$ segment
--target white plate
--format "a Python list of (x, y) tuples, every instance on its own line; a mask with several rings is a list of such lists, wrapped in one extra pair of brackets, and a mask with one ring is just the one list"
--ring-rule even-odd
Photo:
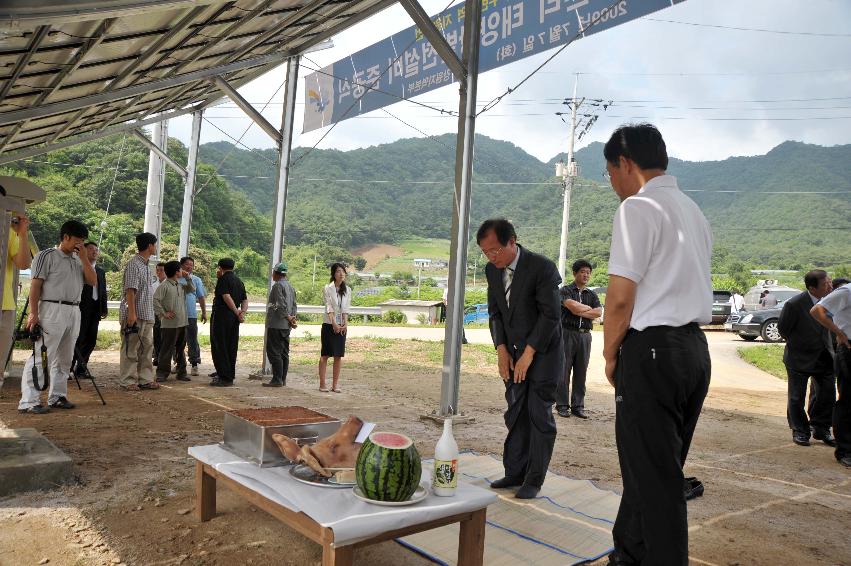
[(363, 494), (358, 486), (353, 487), (353, 493), (355, 497), (367, 503), (384, 506), (405, 506), (415, 504), (423, 500), (428, 496), (429, 492), (428, 488), (421, 484), (416, 490), (409, 500), (400, 502), (388, 501), (381, 501), (369, 499)]
[(335, 477), (324, 477), (319, 474), (307, 466), (302, 464), (295, 464), (290, 470), (290, 475), (296, 480), (309, 485), (328, 488), (349, 488), (353, 484), (340, 484), (330, 481)]

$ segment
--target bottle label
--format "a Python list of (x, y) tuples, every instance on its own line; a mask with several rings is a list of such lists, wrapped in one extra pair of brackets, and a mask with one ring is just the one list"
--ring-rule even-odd
[(447, 488), (452, 489), (457, 487), (457, 459), (449, 460), (439, 460), (435, 459), (434, 465), (433, 488)]

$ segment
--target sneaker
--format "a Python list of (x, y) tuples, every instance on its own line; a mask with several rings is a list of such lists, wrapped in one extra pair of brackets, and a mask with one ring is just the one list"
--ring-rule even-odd
[(193, 376), (198, 376), (199, 374), (198, 366), (196, 365), (192, 365), (190, 373)]
[(49, 408), (39, 404), (25, 409), (19, 409), (19, 412), (23, 414), (45, 414), (50, 412)]
[(57, 400), (49, 404), (50, 408), (72, 409), (76, 406), (65, 397), (61, 395)]

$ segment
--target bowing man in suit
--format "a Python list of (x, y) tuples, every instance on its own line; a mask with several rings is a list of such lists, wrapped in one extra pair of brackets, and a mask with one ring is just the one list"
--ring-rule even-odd
[(96, 243), (90, 241), (85, 244), (85, 255), (89, 262), (94, 267), (97, 277), (97, 288), (87, 284), (83, 286), (80, 302), (81, 317), (80, 330), (76, 345), (77, 350), (82, 357), (82, 364), (78, 363), (76, 354), (74, 360), (75, 372), (78, 377), (83, 375), (83, 368), (88, 364), (90, 356), (95, 347), (99, 328), (99, 322), (108, 315), (105, 271), (96, 265), (99, 254), (99, 248)]
[[(833, 373), (833, 347), (829, 331), (818, 323), (810, 314), (812, 307), (832, 291), (832, 281), (824, 270), (812, 270), (804, 276), (806, 291), (786, 301), (782, 309), (777, 328), (786, 341), (783, 359), (788, 375), (787, 419), (793, 434), (793, 443), (803, 446), (809, 446), (811, 433), (814, 438), (830, 446), (837, 445), (830, 431), (835, 394), (835, 379)], [(804, 400), (809, 379), (812, 378), (812, 386), (807, 411), (804, 410)]]
[(504, 218), (484, 221), (477, 233), (477, 243), (489, 261), (485, 269), (488, 286), (488, 307), (492, 340), (497, 351), (499, 375), (505, 382), (507, 406), (505, 420), (508, 432), (504, 445), (503, 462), (506, 476), (491, 483), (492, 488), (520, 487), (515, 498), (530, 499), (537, 495), (544, 481), (556, 437), (556, 426), (552, 411), (558, 381), (564, 374), (565, 362), (560, 321), (559, 287), (561, 279), (553, 262), (518, 245), (514, 226)]

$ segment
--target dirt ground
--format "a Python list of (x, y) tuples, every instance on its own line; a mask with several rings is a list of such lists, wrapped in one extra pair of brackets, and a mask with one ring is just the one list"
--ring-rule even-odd
[(372, 269), (387, 257), (397, 257), (403, 255), (403, 250), (399, 247), (388, 244), (378, 244), (356, 249), (352, 252), (354, 256), (362, 256), (368, 262), (363, 270), (368, 271)]
[[(318, 340), (295, 340), (288, 388), (269, 391), (246, 377), (259, 361), (259, 352), (241, 352), (238, 386), (230, 389), (208, 388), (204, 376), (186, 384), (171, 380), (159, 391), (128, 393), (116, 387), (118, 351), (96, 352), (91, 364), (109, 404), (101, 406), (88, 382), (80, 392), (72, 385), (69, 396), (79, 407), (42, 416), (20, 415), (15, 411), (19, 392), (7, 382), (0, 399), (0, 427), (35, 427), (73, 459), (78, 483), (49, 492), (24, 494), (0, 499), (0, 565), (190, 564), (194, 565), (269, 564), (311, 565), (320, 563), (320, 548), (224, 488), (219, 489), (218, 517), (201, 524), (192, 516), (194, 465), (186, 448), (221, 441), (223, 413), (228, 408), (299, 405), (337, 416), (355, 414), (384, 428), (411, 434), (423, 456), (431, 456), (441, 429), (418, 417), (438, 407), (442, 344), (416, 341), (360, 338), (350, 340), (339, 394), (318, 392), (315, 374)], [(690, 549), (693, 564), (740, 565), (851, 564), (851, 473), (835, 462), (831, 449), (819, 443), (807, 448), (793, 446), (785, 420), (785, 384), (737, 359), (735, 348), (746, 344), (721, 333), (710, 334), (713, 362), (713, 382), (685, 470), (705, 482), (706, 496), (689, 503)], [(591, 419), (558, 419), (559, 433), (550, 470), (570, 477), (588, 479), (603, 489), (621, 490), (614, 434), (614, 403), (611, 389), (603, 382), (599, 334), (595, 338), (586, 404)], [(495, 356), (487, 346), (469, 346), (464, 349), (461, 409), (476, 423), (455, 427), (459, 447), (500, 456), (504, 436), (502, 386), (495, 374)], [(355, 563), (380, 566), (421, 565), (429, 563), (391, 541), (355, 552)], [(212, 369), (204, 352), (204, 375)], [(14, 358), (19, 364), (26, 354), (21, 350)]]

